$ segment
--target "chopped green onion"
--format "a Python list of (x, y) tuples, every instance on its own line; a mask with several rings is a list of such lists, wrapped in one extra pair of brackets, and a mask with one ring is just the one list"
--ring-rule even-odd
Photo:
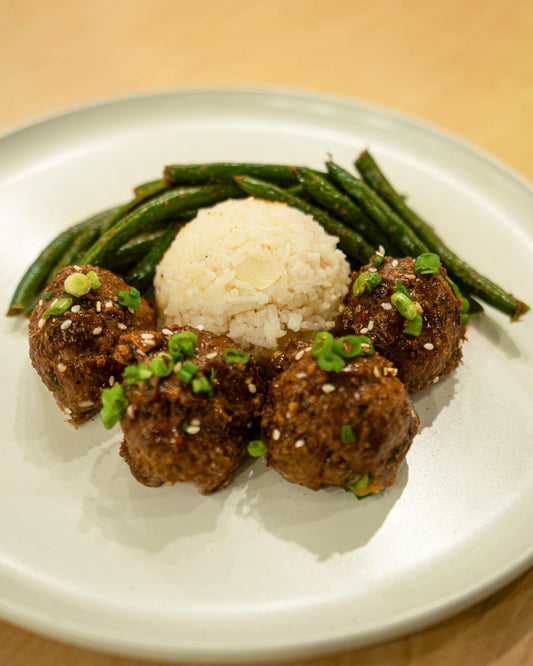
[(138, 366), (132, 365), (133, 366), (128, 366), (123, 370), (122, 376), (128, 386), (135, 383), (139, 383), (147, 380), (151, 378), (154, 374), (150, 368), (143, 364)]
[(353, 428), (350, 424), (344, 424), (341, 428), (341, 443), (348, 443), (356, 441), (356, 434)]
[(169, 376), (172, 372), (174, 368), (175, 362), (171, 355), (164, 352), (162, 352), (153, 358), (151, 362), (149, 367), (154, 376), (161, 377), (165, 377)]
[(198, 366), (190, 361), (185, 361), (177, 374), (179, 380), (185, 383), (190, 383), (194, 376), (198, 370)]
[(209, 380), (204, 376), (193, 378), (192, 383), (192, 389), (194, 393), (203, 393), (203, 392), (207, 393), (209, 398), (211, 399), (213, 395), (213, 387)]
[(392, 304), (393, 304), (401, 315), (406, 319), (410, 321), (416, 318), (418, 311), (415, 305), (409, 296), (407, 296), (402, 292), (398, 291), (392, 294), (390, 299)]
[(140, 292), (135, 287), (131, 287), (129, 291), (122, 290), (118, 290), (117, 297), (118, 303), (122, 306), (134, 309), (140, 309), (141, 303)]
[(353, 492), (358, 492), (356, 491), (362, 490), (368, 486), (370, 481), (368, 473), (364, 475), (356, 473), (350, 476), (347, 483), (347, 487)]
[(377, 253), (374, 257), (372, 264), (377, 267), (381, 266), (384, 260), (384, 256), (381, 254)]
[(244, 364), (248, 363), (250, 357), (248, 353), (243, 350), (239, 350), (234, 348), (228, 348), (224, 351), (223, 358), (224, 362), (231, 362)]
[(185, 356), (189, 356), (193, 355), (197, 341), (197, 337), (195, 333), (191, 331), (182, 331), (173, 335), (172, 335), (168, 342), (168, 350), (175, 360), (181, 360), (185, 354)]
[(107, 388), (102, 391), (101, 402), (102, 400), (102, 408), (100, 411), (100, 415), (105, 428), (110, 429), (121, 419), (125, 412), (128, 402), (121, 384), (117, 382), (110, 388)]
[(86, 275), (86, 276), (89, 280), (91, 284), (91, 288), (94, 289), (98, 289), (101, 285), (101, 283), (94, 270), (90, 270)]
[(348, 335), (335, 340), (333, 347), (333, 351), (337, 354), (345, 358), (351, 358), (359, 356), (370, 356), (374, 354), (374, 349), (371, 339), (365, 336)]
[(468, 299), (463, 296), (458, 286), (449, 277), (445, 277), (452, 290), (454, 294), (461, 302), (460, 311), (459, 309), (461, 321), (464, 325), (469, 321), (469, 314), (470, 304)]
[(345, 364), (344, 360), (337, 354), (332, 351), (324, 351), (317, 356), (317, 363), (320, 368), (327, 371), (340, 372)]
[(377, 273), (372, 273), (368, 271), (365, 271), (358, 276), (354, 282), (352, 289), (354, 295), (359, 296), (363, 294), (365, 290), (371, 292), (379, 285), (382, 279)]
[(436, 254), (431, 252), (425, 252), (418, 256), (415, 260), (414, 264), (414, 268), (415, 272), (422, 274), (435, 274), (439, 272), (440, 261), (440, 257)]
[(42, 300), (51, 300), (53, 295), (52, 296), (52, 292), (44, 292), (41, 297)]
[(247, 449), (249, 454), (253, 457), (260, 457), (266, 455), (267, 451), (267, 447), (262, 440), (254, 440), (249, 442)]
[(315, 334), (313, 345), (311, 349), (311, 354), (315, 357), (317, 357), (324, 352), (330, 352), (333, 346), (334, 339), (333, 335), (328, 331), (321, 331)]
[(62, 314), (69, 309), (73, 302), (72, 298), (68, 297), (59, 299), (52, 305), (46, 310), (42, 316), (43, 319), (47, 319), (51, 316), (57, 316)]
[(395, 292), (404, 294), (406, 296), (410, 298), (409, 292), (407, 290), (403, 283), (399, 280), (397, 280), (395, 284)]
[(422, 315), (418, 314), (411, 320), (406, 322), (403, 328), (403, 333), (412, 335), (416, 337), (416, 336), (420, 335), (423, 325)]
[(80, 297), (88, 293), (91, 289), (91, 282), (84, 273), (71, 273), (64, 281), (64, 292), (76, 297)]

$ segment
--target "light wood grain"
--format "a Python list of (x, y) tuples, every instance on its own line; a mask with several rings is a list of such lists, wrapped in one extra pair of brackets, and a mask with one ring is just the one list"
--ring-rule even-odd
[[(0, 78), (2, 85), (0, 132), (50, 113), (115, 96), (176, 87), (222, 85), (291, 88), (340, 95), (390, 108), (452, 132), (484, 149), (533, 181), (533, 3), (529, 0), (383, 0), (364, 3), (358, 0), (303, 0), (237, 3), (226, 0), (205, 0), (201, 3), (163, 0), (73, 0), (3, 0), (0, 4)], [(433, 627), (386, 644), (342, 654), (295, 662), (291, 666), (353, 666), (357, 665), (424, 666), (533, 666), (533, 570), (489, 599)], [(0, 621), (0, 665), (139, 666), (143, 662), (96, 653), (52, 641)]]

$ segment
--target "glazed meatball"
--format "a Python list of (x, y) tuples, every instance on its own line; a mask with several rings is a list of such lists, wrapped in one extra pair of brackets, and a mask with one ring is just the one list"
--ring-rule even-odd
[[(99, 410), (102, 390), (111, 385), (123, 368), (113, 357), (114, 347), (123, 333), (141, 328), (149, 328), (155, 326), (155, 312), (141, 296), (135, 302), (129, 300), (130, 288), (122, 279), (105, 269), (88, 265), (64, 267), (45, 289), (44, 297), (34, 309), (29, 324), (29, 351), (32, 364), (44, 383), (53, 394), (58, 406), (67, 414), (69, 421), (76, 425), (90, 418)], [(127, 293), (126, 299), (134, 305), (126, 306), (119, 304), (119, 292)], [(78, 293), (87, 289), (86, 293), (78, 297), (66, 292), (66, 288)], [(76, 286), (70, 287), (71, 282)]]
[(396, 375), (396, 371), (391, 362), (377, 354), (347, 359), (341, 371), (325, 371), (310, 353), (310, 347), (300, 342), (289, 343), (286, 353), (276, 359), (276, 365), (280, 370), (270, 384), (262, 417), (262, 439), (268, 451), (267, 462), (287, 480), (317, 490), (330, 486), (338, 486), (360, 495), (375, 493), (393, 483), (398, 469), (407, 452), (418, 429), (419, 420), (407, 391)]
[[(455, 369), (462, 358), (462, 344), (465, 334), (465, 328), (461, 321), (460, 309), (462, 302), (454, 293), (448, 282), (445, 268), (440, 263), (435, 274), (421, 274), (414, 271), (414, 260), (409, 257), (398, 259), (384, 257), (381, 265), (377, 267), (371, 262), (352, 275), (352, 283), (334, 326), (334, 335), (344, 335), (349, 333), (364, 334), (371, 339), (376, 350), (392, 362), (398, 370), (398, 376), (411, 394), (426, 388)], [(421, 318), (422, 327), (418, 335), (405, 332), (408, 321), (391, 301), (391, 297), (403, 286)], [(363, 273), (374, 275), (378, 284), (370, 285), (359, 295), (354, 295), (353, 286)]]
[[(115, 358), (125, 366), (150, 367), (153, 359), (168, 350), (169, 340), (175, 340), (175, 335), (188, 331), (196, 337), (193, 352), (177, 363), (175, 368), (167, 377), (152, 376), (145, 380), (131, 383), (126, 380), (124, 391), (128, 404), (121, 422), (124, 438), (121, 448), (121, 455), (128, 464), (134, 477), (145, 485), (158, 486), (164, 483), (171, 485), (177, 482), (191, 482), (197, 485), (200, 493), (206, 495), (224, 487), (230, 482), (232, 474), (246, 454), (248, 444), (257, 434), (265, 387), (254, 360), (229, 338), (189, 327), (166, 327), (161, 333), (147, 331), (123, 336), (115, 352)], [(193, 363), (193, 378), (184, 377), (181, 371), (191, 367), (186, 364)], [(203, 390), (197, 390), (202, 382)]]

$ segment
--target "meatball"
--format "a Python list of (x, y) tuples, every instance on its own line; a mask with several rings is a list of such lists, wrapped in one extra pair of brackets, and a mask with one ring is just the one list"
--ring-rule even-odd
[[(426, 388), (455, 369), (462, 358), (462, 342), (466, 332), (459, 313), (462, 302), (454, 293), (448, 282), (445, 268), (439, 264), (437, 273), (421, 274), (414, 271), (414, 259), (409, 257), (398, 259), (384, 257), (382, 264), (377, 267), (371, 262), (352, 275), (352, 283), (333, 329), (334, 335), (361, 334), (369, 337), (377, 351), (391, 361), (398, 370), (398, 376), (411, 394)], [(391, 301), (391, 297), (400, 289), (404, 288), (421, 317), (422, 328), (418, 335), (405, 332), (404, 327), (408, 322)], [(376, 275), (377, 286), (368, 285), (360, 295), (354, 295), (353, 286), (363, 273)]]
[[(134, 477), (145, 485), (158, 486), (164, 483), (171, 485), (177, 482), (191, 482), (197, 485), (200, 493), (206, 495), (224, 487), (230, 482), (232, 474), (246, 454), (248, 442), (254, 438), (254, 428), (258, 429), (265, 387), (254, 360), (229, 338), (189, 327), (172, 326), (159, 333), (153, 332), (133, 333), (123, 336), (115, 352), (115, 358), (124, 365), (150, 366), (153, 359), (168, 349), (168, 343), (177, 334), (188, 331), (196, 336), (193, 352), (184, 358), (168, 376), (153, 376), (141, 381), (125, 383), (124, 390), (128, 405), (121, 421), (124, 438), (121, 448), (121, 455), (128, 464)], [(191, 363), (197, 368), (191, 381), (179, 372), (188, 368), (187, 363)], [(203, 383), (204, 390), (198, 390), (197, 378)]]
[(406, 389), (396, 375), (396, 371), (391, 362), (378, 354), (347, 359), (343, 368), (338, 371), (324, 371), (311, 354), (309, 345), (298, 342), (288, 344), (287, 352), (276, 359), (276, 365), (280, 371), (271, 381), (262, 415), (262, 439), (268, 450), (266, 461), (287, 480), (317, 490), (330, 486), (338, 486), (360, 495), (374, 493), (392, 484), (398, 469), (407, 452), (418, 429), (419, 420)]
[[(155, 324), (155, 313), (145, 300), (139, 297), (134, 307), (120, 305), (118, 295), (119, 291), (127, 292), (129, 297), (129, 287), (121, 278), (102, 268), (90, 266), (70, 266), (60, 270), (45, 290), (45, 299), (41, 300), (33, 311), (29, 325), (29, 350), (31, 362), (45, 384), (52, 393), (59, 407), (67, 414), (70, 421), (76, 425), (90, 418), (100, 409), (101, 393), (104, 388), (110, 386), (123, 368), (113, 357), (113, 350), (121, 334), (141, 328), (152, 328)], [(85, 294), (77, 297), (65, 292), (71, 282), (81, 281)], [(79, 286), (71, 290), (80, 294)], [(92, 279), (92, 283), (87, 277), (87, 273)]]

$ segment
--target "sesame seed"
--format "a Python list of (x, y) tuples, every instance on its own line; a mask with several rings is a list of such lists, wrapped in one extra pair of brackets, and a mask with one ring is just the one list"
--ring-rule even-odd
[(368, 331), (371, 331), (373, 329), (374, 325), (374, 321), (372, 320), (370, 320), (368, 324)]
[(390, 311), (392, 308), (393, 307), (391, 303), (387, 302), (383, 302), (381, 305), (382, 308), (387, 311)]
[(295, 356), (295, 360), (297, 360), (297, 361), (301, 359), (304, 353), (304, 350), (302, 349), (297, 352)]
[(324, 393), (328, 394), (336, 390), (336, 388), (333, 384), (329, 383), (324, 383), (321, 388)]
[(437, 383), (439, 381), (440, 377), (438, 376), (436, 376), (433, 381), (433, 383)]
[(70, 408), (66, 407), (65, 406), (64, 410), (67, 415), (71, 415), (72, 414), (72, 410)]
[(68, 329), (72, 324), (72, 320), (70, 319), (66, 319), (61, 325), (61, 329), (64, 330)]
[(172, 335), (172, 331), (167, 328), (163, 328), (161, 332), (166, 335)]
[(368, 272), (371, 273), (375, 273), (377, 272), (377, 268), (373, 266), (372, 266), (368, 268)]
[(195, 417), (196, 418), (191, 419), (190, 426), (191, 426), (195, 427), (200, 426), (200, 419)]
[(398, 264), (398, 259), (393, 259), (391, 262), (392, 265), (395, 269)]
[(109, 385), (112, 387), (114, 385), (115, 381), (115, 378), (112, 374), (109, 378)]
[(307, 374), (304, 372), (300, 372), (296, 374), (295, 377), (299, 379), (303, 379), (307, 377)]
[(134, 308), (133, 308), (129, 306), (128, 307), (128, 311), (132, 314), (136, 313), (135, 312)]
[(198, 426), (193, 426), (189, 425), (187, 428), (186, 432), (189, 434), (193, 435), (198, 433), (200, 431), (200, 427)]
[(121, 330), (126, 330), (127, 328), (128, 327), (124, 324), (120, 322), (117, 325), (117, 327)]
[(81, 267), (77, 265), (72, 266), (77, 270), (79, 270), (77, 271), (81, 270)]
[(417, 276), (413, 273), (409, 273), (405, 275), (405, 278), (410, 280), (414, 280), (416, 277)]
[(97, 301), (95, 307), (97, 313), (100, 313), (102, 305), (101, 306), (101, 301)]
[(205, 328), (205, 325), (203, 324), (198, 324), (197, 326), (198, 330), (202, 330), (202, 332)]
[(131, 419), (134, 419), (136, 410), (134, 405), (131, 404), (127, 406), (126, 412), (127, 416)]
[(38, 323), (38, 328), (40, 329), (44, 326), (45, 322), (46, 321), (42, 318), (41, 318)]
[(373, 369), (373, 373), (376, 378), (379, 378), (380, 376), (380, 369), (376, 366), (374, 366)]
[(67, 370), (67, 366), (63, 363), (61, 362), (57, 364), (57, 370), (62, 373), (63, 373)]
[(303, 439), (298, 439), (295, 443), (295, 448), (301, 448), (306, 445), (306, 441)]
[(361, 351), (364, 351), (362, 352), (367, 353), (371, 351), (371, 346), (367, 343), (362, 343), (361, 346)]
[(142, 333), (141, 335), (141, 339), (145, 341), (149, 341), (153, 342), (154, 341), (154, 337), (152, 333)]
[(92, 330), (93, 335), (97, 335), (101, 334), (102, 330), (102, 327), (97, 327)]
[(345, 305), (341, 303), (338, 308), (339, 315), (343, 313), (345, 309)]
[(78, 304), (71, 306), (71, 311), (76, 314), (80, 312), (81, 306)]
[(364, 334), (368, 333), (369, 329), (366, 327), (364, 327), (360, 329), (360, 333), (363, 334)]
[(38, 303), (39, 307), (40, 305), (41, 307), (44, 302), (41, 298)]
[(426, 343), (422, 346), (427, 350), (432, 350), (434, 349), (434, 345), (432, 343), (428, 342), (429, 343)]
[(211, 353), (206, 354), (206, 359), (212, 359), (216, 357), (218, 353), (215, 351), (213, 352), (209, 352)]
[(396, 375), (397, 377), (398, 369), (394, 367), (385, 367), (383, 371), (384, 376), (390, 375), (395, 377)]
[(113, 301), (111, 300), (107, 300), (105, 304), (105, 307), (108, 308), (108, 309), (113, 307)]
[(384, 256), (385, 254), (385, 249), (383, 245), (380, 245), (378, 249), (377, 254)]
[(251, 394), (255, 394), (257, 392), (257, 388), (255, 384), (254, 383), (250, 383), (248, 386), (248, 389)]
[(79, 407), (81, 408), (85, 408), (93, 406), (94, 402), (90, 400), (86, 400), (79, 403)]
[(279, 429), (274, 429), (272, 433), (272, 439), (276, 441), (277, 441), (280, 439), (281, 433)]

